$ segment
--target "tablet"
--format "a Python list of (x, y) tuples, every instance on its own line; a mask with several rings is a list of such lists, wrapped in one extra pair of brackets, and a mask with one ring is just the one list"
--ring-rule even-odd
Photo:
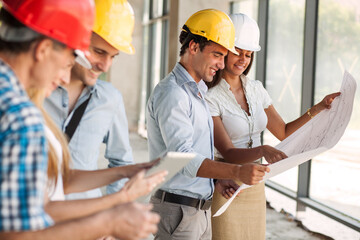
[(152, 160), (153, 161), (157, 161), (157, 163), (151, 168), (146, 172), (146, 176), (148, 176), (152, 174), (163, 170), (167, 170), (168, 174), (165, 178), (164, 182), (161, 183), (153, 189), (150, 193), (145, 196), (138, 198), (139, 203), (140, 202), (146, 202), (152, 194), (166, 182), (170, 179), (194, 158), (197, 155), (194, 153), (172, 152), (166, 152), (162, 157)]

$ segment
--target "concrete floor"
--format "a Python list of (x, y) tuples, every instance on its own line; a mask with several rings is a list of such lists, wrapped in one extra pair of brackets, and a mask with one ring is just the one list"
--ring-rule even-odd
[[(267, 208), (267, 217), (266, 240), (309, 240), (330, 239), (334, 239), (317, 234), (309, 232), (298, 226), (298, 223), (295, 221), (285, 213), (280, 213), (271, 208)], [(147, 143), (146, 140), (135, 133), (130, 133), (130, 141), (133, 151), (134, 161), (137, 163), (148, 161)], [(99, 159), (99, 168), (104, 168), (108, 165), (105, 159)], [(153, 239), (150, 235), (147, 240)], [(100, 156), (103, 156), (103, 148)]]

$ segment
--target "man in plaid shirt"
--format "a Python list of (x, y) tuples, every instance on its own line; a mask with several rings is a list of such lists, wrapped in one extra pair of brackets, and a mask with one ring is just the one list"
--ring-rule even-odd
[[(95, 214), (53, 225), (53, 221), (44, 210), (44, 198), (47, 181), (47, 143), (45, 137), (43, 120), (39, 111), (30, 101), (25, 91), (32, 88), (49, 89), (60, 83), (59, 79), (68, 77), (75, 60), (75, 55), (81, 56), (79, 50), (86, 51), (89, 46), (94, 16), (94, 5), (92, 0), (1, 0), (2, 6), (0, 13), (0, 172), (0, 239), (95, 239), (105, 235), (109, 235), (124, 239), (140, 239), (145, 237), (151, 232), (155, 232), (159, 216), (150, 212), (151, 206), (132, 203), (122, 204)], [(83, 59), (87, 65), (91, 66), (87, 60)]]
[[(0, 231), (23, 231), (43, 229), (53, 224), (51, 217), (44, 211), (44, 192), (47, 182), (47, 143), (44, 130), (44, 122), (40, 112), (29, 99), (24, 89), (37, 88), (44, 89), (59, 79), (67, 76), (74, 63), (74, 48), (79, 47), (87, 50), (93, 22), (93, 4), (89, 1), (79, 2), (78, 8), (88, 9), (89, 16), (79, 21), (77, 30), (84, 30), (79, 34), (68, 37), (75, 32), (63, 28), (64, 23), (59, 23), (53, 19), (49, 19), (47, 26), (43, 24), (41, 19), (57, 12), (46, 12), (46, 7), (50, 6), (51, 0), (46, 3), (39, 3), (29, 0), (12, 1), (4, 0), (0, 12), (0, 19), (1, 23), (0, 30), (0, 199)], [(67, 42), (63, 39), (70, 39), (73, 43)], [(53, 33), (57, 27), (59, 32)], [(83, 41), (82, 45), (76, 42)], [(61, 10), (57, 11), (61, 15)]]
[(9, 66), (0, 59), (0, 114), (1, 118), (0, 123), (0, 153), (1, 163), (0, 167), (1, 175), (1, 194), (0, 209), (2, 217), (0, 219), (0, 230), (20, 230), (41, 229), (49, 226), (52, 222), (51, 218), (45, 213), (42, 207), (44, 202), (43, 189), (38, 189), (39, 186), (45, 186), (47, 179), (47, 148), (42, 118), (37, 108), (32, 105), (19, 81)]

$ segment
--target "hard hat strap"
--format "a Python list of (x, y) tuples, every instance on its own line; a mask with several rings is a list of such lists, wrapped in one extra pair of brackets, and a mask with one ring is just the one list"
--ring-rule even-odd
[(24, 42), (33, 40), (42, 35), (38, 33), (29, 28), (25, 27), (15, 28), (17, 27), (12, 27), (3, 22), (0, 27), (0, 38), (4, 40), (4, 41), (13, 42)]
[(182, 30), (182, 31), (188, 33), (189, 35), (187, 36), (192, 36), (194, 41), (197, 43), (204, 42), (204, 43), (209, 42), (217, 43), (204, 36), (197, 34), (192, 33), (189, 28), (185, 25), (183, 25)]
[(212, 41), (203, 36), (196, 34), (192, 33), (189, 28), (185, 25), (183, 25), (182, 30), (184, 32), (188, 34), (187, 36), (189, 37), (189, 35), (193, 39), (195, 43), (208, 42)]

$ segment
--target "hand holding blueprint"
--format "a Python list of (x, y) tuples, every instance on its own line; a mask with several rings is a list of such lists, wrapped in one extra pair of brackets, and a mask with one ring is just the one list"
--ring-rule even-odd
[[(305, 162), (319, 154), (335, 146), (342, 136), (350, 120), (351, 116), (356, 88), (356, 81), (347, 71), (344, 74), (342, 85), (340, 90), (341, 95), (332, 101), (331, 109), (324, 110), (318, 114), (291, 135), (277, 145), (276, 148), (284, 152), (289, 157), (273, 164), (269, 165), (270, 172), (265, 174), (263, 181), (283, 172), (291, 168), (299, 165)], [(252, 187), (243, 183), (234, 194), (213, 216), (218, 216), (222, 214), (241, 190)]]
[(356, 88), (356, 81), (347, 71), (344, 74), (342, 85), (340, 90), (341, 94), (340, 96), (334, 99), (331, 109), (324, 110), (318, 114), (311, 120), (283, 141), (278, 144), (275, 148), (279, 149), (289, 156), (290, 156), (307, 151), (321, 147), (325, 147), (329, 149), (336, 145), (342, 136), (350, 120), (351, 116)]

